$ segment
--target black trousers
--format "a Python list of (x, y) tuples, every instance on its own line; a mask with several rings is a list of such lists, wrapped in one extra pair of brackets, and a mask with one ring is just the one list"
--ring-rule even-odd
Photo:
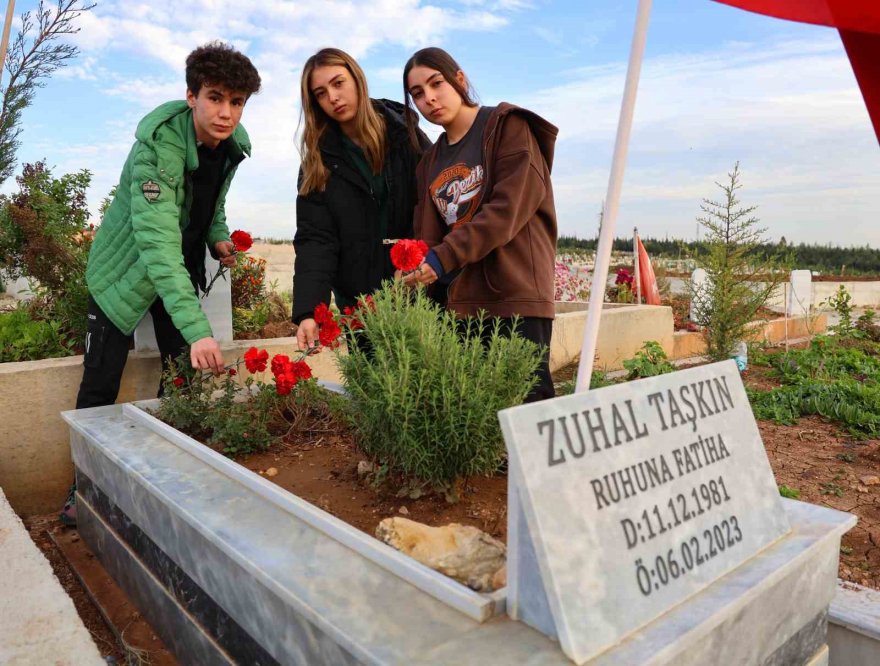
[[(76, 409), (114, 404), (118, 396), (122, 375), (128, 357), (132, 336), (124, 333), (110, 321), (94, 300), (90, 296), (88, 308), (88, 327), (85, 348), (84, 371), (76, 402)], [(169, 362), (186, 352), (189, 346), (181, 334), (174, 325), (161, 300), (157, 299), (150, 309), (164, 372)], [(162, 394), (161, 380), (157, 396)]]
[[(553, 319), (534, 317), (520, 317), (514, 333), (543, 347), (544, 351), (536, 375), (538, 382), (526, 397), (524, 402), (529, 403), (555, 397), (555, 391), (549, 367), (549, 358)], [(487, 325), (483, 330), (483, 344), (488, 344), (492, 331), (492, 327), (495, 320), (500, 321), (499, 334), (508, 337), (512, 334), (512, 327), (513, 319), (497, 317), (487, 320)]]

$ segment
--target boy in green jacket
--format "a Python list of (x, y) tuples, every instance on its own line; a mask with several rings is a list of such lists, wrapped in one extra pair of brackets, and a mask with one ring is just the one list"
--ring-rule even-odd
[(163, 366), (188, 349), (193, 368), (223, 373), (223, 356), (199, 302), (198, 288), (205, 289), (205, 247), (226, 266), (234, 264), (234, 248), (226, 222), (224, 199), (238, 164), (250, 153), (250, 141), (239, 121), (248, 98), (260, 89), (260, 76), (249, 59), (228, 45), (215, 41), (192, 51), (186, 59), (186, 100), (169, 102), (156, 108), (138, 124), (135, 142), (124, 165), (114, 198), (103, 219), (90, 252), (86, 276), (90, 294), (83, 377), (76, 402), (76, 409), (115, 403), (134, 330), (147, 311), (152, 315)]

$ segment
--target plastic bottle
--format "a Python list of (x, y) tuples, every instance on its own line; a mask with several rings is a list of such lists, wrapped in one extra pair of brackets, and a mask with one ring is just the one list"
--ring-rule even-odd
[(737, 343), (734, 349), (734, 353), (732, 357), (735, 361), (740, 372), (742, 372), (746, 370), (748, 362), (748, 349), (746, 344), (743, 340)]

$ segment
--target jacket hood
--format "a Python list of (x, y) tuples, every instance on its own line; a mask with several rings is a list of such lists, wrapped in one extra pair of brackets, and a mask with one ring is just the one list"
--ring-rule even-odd
[(552, 172), (552, 167), (555, 150), (555, 143), (559, 131), (557, 127), (537, 114), (528, 110), (506, 102), (501, 102), (496, 108), (489, 120), (486, 135), (490, 136), (497, 127), (508, 114), (514, 113), (524, 118), (528, 123), (548, 167)]
[[(153, 147), (159, 132), (163, 133), (163, 142), (169, 142), (175, 147), (186, 152), (186, 163), (188, 171), (198, 167), (197, 147), (192, 112), (185, 100), (175, 100), (160, 105), (144, 117), (139, 123), (135, 132), (135, 139)], [(231, 135), (233, 153), (243, 153), (249, 157), (251, 153), (251, 144), (247, 132), (240, 123)], [(169, 131), (162, 132), (163, 127)]]
[(415, 111), (403, 104), (390, 99), (371, 99), (375, 110), (382, 114), (385, 119), (390, 134), (393, 135), (401, 132), (406, 134), (407, 130), (406, 125), (406, 117), (407, 113), (416, 119), (416, 125), (418, 122), (418, 116)]

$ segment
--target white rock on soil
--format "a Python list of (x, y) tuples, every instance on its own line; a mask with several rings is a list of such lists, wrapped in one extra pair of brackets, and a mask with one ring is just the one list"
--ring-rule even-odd
[(401, 517), (385, 518), (377, 527), (376, 535), (380, 540), (435, 570), (459, 581), (478, 591), (492, 591), (493, 576), (506, 564), (506, 548), (503, 543), (475, 527), (454, 523), (436, 528)]

